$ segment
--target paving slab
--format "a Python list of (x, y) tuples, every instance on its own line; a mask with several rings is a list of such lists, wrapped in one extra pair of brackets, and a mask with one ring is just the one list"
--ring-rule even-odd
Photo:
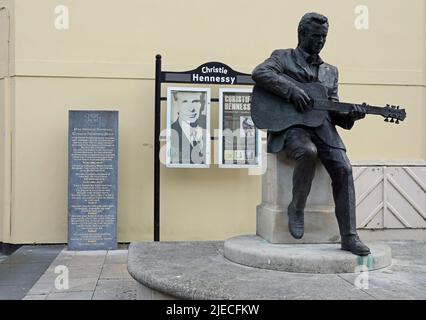
[(100, 276), (100, 279), (127, 279), (131, 280), (132, 278), (128, 272), (127, 267), (127, 263), (122, 264), (116, 263), (112, 263), (114, 264), (105, 264), (103, 267), (102, 272)]
[[(409, 300), (413, 299), (420, 300), (426, 300), (426, 243), (418, 241), (386, 241), (385, 243), (392, 248), (393, 256), (392, 265), (384, 270), (371, 271), (366, 274), (364, 281), (368, 289), (364, 290), (377, 299), (400, 299)], [(353, 274), (342, 274), (340, 276), (350, 282), (353, 282), (355, 277)]]
[(24, 298), (28, 292), (34, 285), (49, 266), (64, 246), (62, 245), (48, 245), (44, 246), (32, 245), (27, 246), (22, 246), (12, 254), (0, 263), (0, 299), (16, 299), (16, 300)]
[(105, 263), (108, 264), (117, 264), (115, 263), (122, 264), (127, 264), (128, 252), (128, 250), (112, 250), (107, 253)]
[[(397, 300), (426, 300), (426, 274), (422, 275), (403, 272), (386, 273), (373, 271), (365, 274), (364, 278), (362, 283), (365, 287), (364, 291), (376, 299)], [(341, 274), (340, 277), (351, 283), (355, 282), (356, 275), (348, 274)]]
[(262, 270), (233, 279), (223, 285), (231, 288), (228, 299), (254, 299), (281, 300), (372, 300), (373, 298), (367, 293), (356, 288), (351, 284), (341, 279), (336, 275), (325, 274), (320, 276), (315, 274), (279, 272), (268, 270)]
[(66, 250), (66, 252), (74, 252), (74, 255), (77, 256), (104, 256), (106, 255), (108, 251), (106, 250), (100, 250), (82, 251), (74, 251)]
[(23, 298), (31, 287), (31, 284), (24, 285), (18, 284), (13, 284), (11, 285), (0, 285), (0, 300), (19, 300)]
[(54, 270), (50, 269), (47, 269), (43, 275), (38, 279), (37, 283), (41, 282), (46, 283), (51, 283), (53, 287), (56, 278), (58, 277), (58, 274), (55, 273)]
[(94, 291), (96, 287), (99, 277), (94, 277), (96, 278), (70, 278), (68, 282), (68, 289), (56, 289), (54, 286), (51, 290), (50, 293), (66, 293), (73, 292), (90, 291)]
[(122, 279), (118, 280), (117, 279), (113, 280), (104, 280), (100, 279), (97, 285), (93, 296), (93, 300), (136, 300), (136, 283), (132, 280), (126, 280)]
[[(77, 264), (71, 265), (65, 265), (68, 269), (68, 274), (70, 278), (91, 278), (98, 277), (101, 273), (103, 265), (101, 264), (95, 264), (83, 265)], [(57, 265), (53, 264), (55, 265), (50, 266), (46, 271), (51, 274), (55, 274), (55, 268), (57, 268)], [(58, 276), (59, 273), (55, 275)]]
[(12, 286), (14, 285), (19, 286), (30, 287), (39, 279), (40, 275), (39, 273), (25, 273), (19, 274), (15, 273), (9, 274), (5, 273), (1, 273), (0, 276), (0, 286)]
[(15, 274), (36, 273), (42, 273), (49, 267), (50, 263), (45, 261), (46, 262), (32, 263), (27, 263), (14, 264), (4, 263), (0, 264), (0, 275), (4, 273), (9, 274), (7, 275)]
[(22, 300), (46, 300), (47, 296), (47, 294), (39, 294), (37, 295), (29, 295), (25, 296)]
[(40, 280), (38, 280), (31, 288), (28, 292), (27, 295), (48, 295), (53, 290), (54, 286), (54, 280), (49, 281), (47, 282)]
[(75, 292), (57, 293), (53, 293), (49, 294), (46, 298), (46, 300), (90, 300), (92, 299), (93, 291), (86, 291), (82, 292)]
[(75, 266), (79, 266), (81, 267), (95, 265), (103, 265), (103, 264), (105, 260), (105, 255), (101, 256), (73, 256), (59, 257), (53, 262), (51, 266), (61, 265), (70, 266), (68, 267)]
[[(27, 299), (45, 299), (49, 300), (53, 299), (58, 300), (68, 299), (72, 300), (77, 299), (92, 299), (95, 292), (97, 299), (108, 299), (108, 297), (116, 299), (133, 299), (136, 294), (136, 285), (130, 276), (127, 271), (127, 251), (126, 247), (121, 247), (124, 249), (107, 251), (103, 250), (91, 251), (70, 251), (64, 248), (28, 292)], [(59, 289), (55, 288), (55, 280), (60, 274), (54, 272), (58, 266), (66, 266), (68, 269), (68, 278), (69, 289)]]

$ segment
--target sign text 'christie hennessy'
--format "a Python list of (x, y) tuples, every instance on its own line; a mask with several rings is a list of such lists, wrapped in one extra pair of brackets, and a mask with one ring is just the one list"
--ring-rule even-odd
[(161, 76), (163, 82), (188, 83), (213, 84), (235, 85), (236, 84), (252, 84), (253, 82), (250, 75), (239, 72), (234, 70), (225, 64), (220, 62), (209, 62), (199, 66), (196, 69), (182, 72), (162, 72)]

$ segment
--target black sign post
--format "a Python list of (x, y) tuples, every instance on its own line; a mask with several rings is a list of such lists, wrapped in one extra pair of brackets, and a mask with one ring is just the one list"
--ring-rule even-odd
[[(154, 241), (160, 241), (160, 143), (161, 109), (161, 101), (166, 101), (168, 97), (161, 97), (161, 83), (177, 83), (223, 85), (255, 85), (250, 74), (242, 73), (234, 70), (225, 64), (220, 62), (209, 62), (201, 65), (195, 69), (182, 72), (162, 71), (161, 67), (162, 57), (158, 54), (156, 58), (155, 85), (155, 115), (154, 138)], [(217, 103), (219, 98), (214, 98), (210, 100)]]

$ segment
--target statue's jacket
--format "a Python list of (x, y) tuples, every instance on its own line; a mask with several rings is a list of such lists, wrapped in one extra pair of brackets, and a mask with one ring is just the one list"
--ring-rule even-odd
[[(338, 92), (338, 70), (336, 67), (326, 63), (319, 64), (318, 73), (318, 79), (311, 69), (308, 65), (300, 49), (283, 49), (275, 50), (268, 59), (255, 68), (252, 73), (252, 77), (256, 84), (289, 101), (295, 86), (296, 85), (281, 74), (284, 74), (299, 82), (304, 83), (319, 81), (327, 90), (329, 99), (333, 101), (339, 101)], [(314, 117), (305, 117), (303, 123), (300, 121), (301, 117), (295, 115), (297, 111), (295, 106), (295, 110), (288, 110), (288, 116), (283, 120), (286, 124), (286, 128), (280, 132), (268, 132), (268, 152), (275, 153), (281, 151), (284, 147), (287, 129), (296, 126), (305, 126), (313, 128), (322, 141), (328, 145), (335, 148), (345, 149), (344, 144), (336, 131), (335, 124), (345, 129), (351, 129), (354, 124), (353, 120), (345, 114), (336, 112), (316, 111)]]

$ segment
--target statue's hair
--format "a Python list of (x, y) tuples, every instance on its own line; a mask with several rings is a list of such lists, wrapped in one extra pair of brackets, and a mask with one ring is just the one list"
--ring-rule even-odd
[(326, 16), (316, 13), (312, 12), (310, 13), (306, 13), (301, 19), (299, 23), (298, 30), (298, 39), (300, 44), (301, 35), (309, 28), (309, 26), (313, 23), (317, 23), (317, 24), (329, 26), (328, 19)]

